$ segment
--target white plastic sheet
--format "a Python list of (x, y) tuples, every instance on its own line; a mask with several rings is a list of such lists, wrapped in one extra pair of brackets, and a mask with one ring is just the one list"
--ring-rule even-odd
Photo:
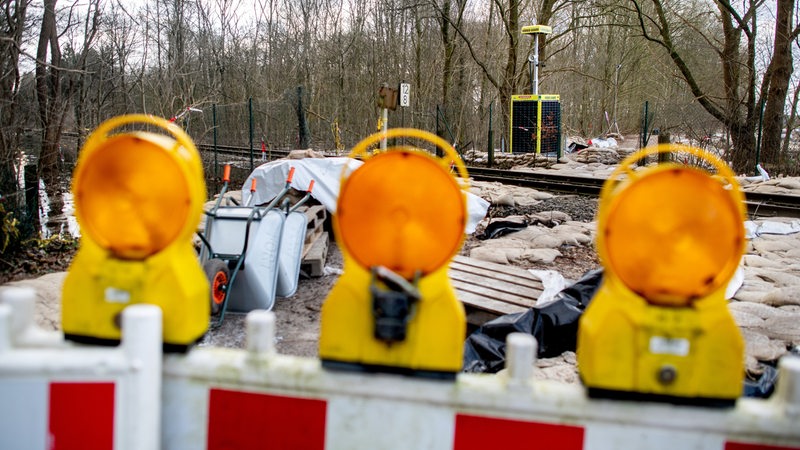
[(564, 277), (558, 272), (554, 270), (546, 270), (528, 269), (528, 272), (541, 280), (543, 286), (543, 290), (536, 302), (536, 306), (539, 307), (543, 306), (553, 301), (558, 293), (567, 287), (567, 283)]
[(725, 297), (726, 300), (729, 300), (734, 297), (743, 284), (744, 280), (744, 270), (741, 264), (737, 269), (734, 274), (729, 281), (728, 285), (726, 286)]
[(800, 220), (794, 220), (790, 222), (768, 221), (757, 222), (753, 221), (744, 221), (746, 239), (752, 239), (763, 234), (788, 235), (800, 232)]
[[(309, 158), (294, 160), (276, 160), (261, 165), (254, 170), (243, 183), (242, 193), (247, 202), (252, 179), (256, 177), (257, 183), (253, 204), (262, 204), (270, 201), (282, 190), (291, 167), (296, 169), (290, 186), (297, 190), (306, 191), (312, 178), (315, 182), (312, 194), (329, 212), (334, 213), (336, 208), (342, 170), (346, 165), (350, 170), (354, 170), (364, 163), (357, 160), (345, 157), (333, 158)], [(485, 216), (489, 206), (489, 202), (471, 193), (467, 193), (467, 201), (468, 219), (465, 231), (468, 235), (473, 233), (477, 225)]]

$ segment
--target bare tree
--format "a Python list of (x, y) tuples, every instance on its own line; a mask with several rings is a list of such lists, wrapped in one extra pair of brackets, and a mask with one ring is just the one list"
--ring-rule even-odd
[(84, 20), (81, 41), (81, 46), (77, 53), (73, 55), (74, 60), (72, 64), (76, 70), (69, 78), (69, 93), (72, 97), (75, 119), (75, 126), (79, 134), (78, 145), (81, 146), (87, 115), (85, 110), (85, 106), (87, 102), (89, 78), (92, 76), (88, 72), (89, 53), (93, 53), (92, 47), (99, 28), (100, 15), (99, 0), (90, 0), (87, 6), (87, 10)]
[(19, 148), (19, 140), (21, 132), (21, 121), (18, 113), (20, 106), (17, 97), (20, 86), (20, 73), (19, 64), (23, 34), (25, 28), (28, 0), (5, 1), (0, 12), (0, 194), (13, 198), (18, 189), (17, 175), (15, 169)]
[(764, 107), (764, 123), (762, 147), (761, 155), (764, 161), (785, 166), (785, 155), (781, 153), (781, 133), (784, 128), (784, 111), (793, 68), (792, 42), (800, 35), (800, 24), (793, 25), (793, 15), (796, 14), (795, 7), (795, 0), (777, 0), (772, 57), (766, 71), (762, 85), (761, 97), (766, 99)]
[[(61, 51), (58, 40), (58, 32), (56, 28), (56, 0), (44, 0), (44, 9), (36, 56), (36, 93), (38, 104), (39, 122), (42, 129), (42, 146), (39, 157), (39, 172), (48, 189), (55, 189), (58, 181), (59, 170), (58, 166), (59, 160), (60, 137), (64, 119), (66, 104), (62, 91), (62, 70)], [(48, 63), (48, 50), (50, 58)]]
[[(765, 130), (778, 135), (770, 138), (770, 150), (764, 152), (762, 160), (766, 163), (777, 164), (778, 149), (787, 87), (791, 71), (791, 55), (786, 56), (784, 48), (790, 46), (792, 32), (786, 32), (787, 24), (785, 19), (776, 20), (776, 27), (781, 27), (781, 32), (775, 35), (773, 43), (778, 59), (773, 55), (758, 90), (756, 57), (758, 10), (765, 4), (765, 0), (749, 0), (742, 11), (737, 10), (731, 2), (718, 0), (718, 21), (711, 22), (706, 18), (704, 23), (682, 14), (683, 10), (660, 0), (643, 1), (631, 0), (631, 4), (635, 10), (643, 37), (661, 47), (669, 56), (695, 98), (708, 113), (724, 124), (730, 134), (733, 145), (730, 157), (733, 168), (740, 172), (750, 172), (754, 170), (757, 157), (755, 150), (755, 135), (759, 111), (758, 105), (762, 100), (770, 106), (769, 114), (764, 116)], [(683, 46), (681, 40), (685, 36), (686, 26), (716, 50), (722, 71), (723, 91), (720, 99), (715, 92), (718, 77), (705, 84), (698, 77), (700, 66), (691, 65), (689, 59), (692, 47)], [(788, 7), (793, 10), (794, 0), (776, 0), (778, 15)], [(715, 30), (706, 28), (713, 23), (722, 23), (722, 42), (718, 43), (714, 36)], [(676, 28), (683, 30), (684, 34), (677, 34)], [(742, 40), (747, 48), (740, 49)]]

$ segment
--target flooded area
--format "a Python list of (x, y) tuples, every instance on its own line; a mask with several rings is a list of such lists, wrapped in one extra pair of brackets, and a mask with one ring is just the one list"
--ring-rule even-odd
[[(53, 188), (47, 187), (42, 179), (38, 179), (38, 200), (36, 206), (37, 228), (42, 239), (47, 239), (55, 236), (80, 238), (80, 227), (75, 216), (75, 208), (74, 199), (71, 189), (71, 179), (74, 167), (75, 156), (69, 155), (62, 159), (61, 178), (57, 186)], [(238, 190), (250, 172), (249, 160), (232, 158), (228, 156), (217, 158), (218, 170), (214, 169), (214, 155), (210, 152), (200, 152), (203, 160), (207, 198), (212, 198), (220, 191), (222, 168), (225, 164), (232, 164), (230, 190)], [(37, 165), (36, 155), (23, 154), (18, 161), (19, 186), (23, 193), (34, 186), (30, 184), (26, 190), (25, 167)], [(255, 165), (262, 164), (258, 160)]]
[(39, 213), (40, 233), (42, 238), (48, 238), (54, 236), (70, 236), (76, 238), (80, 237), (80, 229), (75, 216), (73, 196), (69, 190), (59, 190), (52, 199), (47, 193), (43, 181), (40, 179), (39, 204)]
[(45, 239), (56, 236), (69, 237), (79, 237), (80, 233), (78, 224), (74, 214), (74, 202), (70, 187), (71, 175), (74, 163), (68, 163), (62, 153), (60, 170), (61, 174), (58, 186), (51, 187), (46, 185), (42, 178), (34, 179), (37, 173), (37, 155), (33, 152), (24, 152), (17, 161), (15, 169), (18, 175), (19, 186), (22, 197), (20, 201), (26, 205), (26, 210), (33, 219), (40, 238)]

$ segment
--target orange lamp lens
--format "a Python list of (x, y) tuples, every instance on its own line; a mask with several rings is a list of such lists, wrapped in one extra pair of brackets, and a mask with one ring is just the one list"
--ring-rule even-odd
[(114, 136), (108, 139), (92, 152), (76, 173), (74, 190), (76, 198), (76, 207), (82, 231), (115, 256), (122, 259), (143, 259), (163, 249), (176, 239), (183, 229), (189, 215), (191, 201), (188, 183), (176, 159), (163, 149), (165, 145), (174, 145), (174, 141), (166, 137), (147, 133), (135, 133)]
[(426, 276), (446, 263), (459, 248), (463, 238), (466, 216), (463, 193), (452, 176), (445, 171), (433, 158), (422, 153), (404, 150), (386, 152), (371, 158), (346, 179), (341, 189), (337, 207), (338, 232), (346, 249), (362, 267), (384, 266), (410, 280), (419, 271)]
[(675, 167), (645, 175), (619, 192), (610, 205), (603, 237), (607, 257), (606, 265), (630, 289), (651, 303), (666, 306), (687, 306), (695, 299), (702, 297), (720, 288), (732, 275), (738, 265), (744, 239), (744, 232), (741, 213), (722, 184), (701, 170), (683, 167)]

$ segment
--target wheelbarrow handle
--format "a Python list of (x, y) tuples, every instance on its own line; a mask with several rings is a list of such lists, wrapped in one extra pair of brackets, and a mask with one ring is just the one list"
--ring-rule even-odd
[(311, 196), (312, 190), (314, 186), (316, 180), (312, 179), (309, 184), (309, 186), (304, 197), (301, 199), (287, 211), (290, 213), (295, 211), (307, 201)]
[(250, 195), (247, 201), (246, 205), (248, 205), (248, 206), (252, 204), (255, 197), (255, 193), (257, 189), (257, 179), (252, 177), (250, 191)]
[(222, 180), (225, 184), (230, 182), (231, 168), (230, 164), (226, 164), (224, 167)]
[(287, 188), (291, 184), (295, 170), (295, 167), (290, 167), (290, 168), (286, 181)]

